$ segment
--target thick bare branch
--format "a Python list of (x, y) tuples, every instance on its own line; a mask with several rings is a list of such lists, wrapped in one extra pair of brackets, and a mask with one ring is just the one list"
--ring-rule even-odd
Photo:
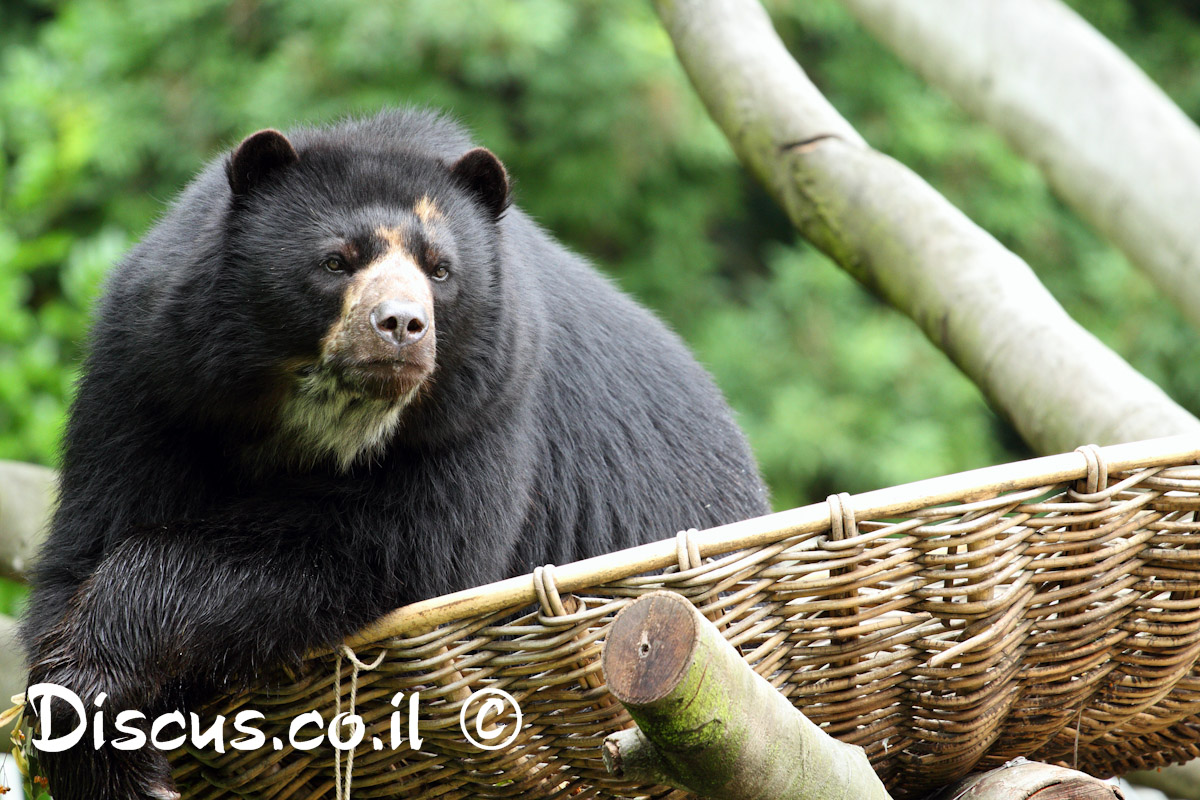
[[(15, 620), (0, 614), (0, 714), (11, 706), (10, 700), (13, 696), (25, 690), (25, 670), (21, 647), (17, 644)], [(0, 754), (6, 753), (9, 749), (7, 745), (11, 731), (11, 725), (0, 725)]]
[(1185, 764), (1132, 773), (1124, 777), (1132, 784), (1156, 789), (1171, 797), (1180, 800), (1200, 800), (1200, 758)]
[(842, 0), (866, 28), (931, 83), (939, 87), (963, 107), (996, 128), (1014, 148), (1039, 166), (1057, 192), (1100, 232), (1111, 240), (1163, 290), (1193, 324), (1200, 329), (1200, 231), (1194, 223), (1200, 214), (1200, 195), (1194, 175), (1200, 174), (1200, 129), (1127, 57), (1059, 0), (921, 0)]
[(11, 461), (0, 461), (0, 577), (24, 581), (46, 528), (54, 499), (55, 473), (46, 467)]
[(1042, 452), (1065, 451), (1087, 442), (1112, 443), (1200, 430), (1200, 422), (1070, 318), (1042, 286), (1028, 266), (974, 224), (911, 171), (868, 146), (828, 104), (782, 45), (762, 7), (752, 0), (657, 0), (656, 6), (695, 88), (741, 158), (786, 210), (797, 229), (851, 273), (914, 319), (1015, 425), (1027, 442)]
[(976, 774), (943, 788), (925, 800), (1122, 800), (1123, 795), (1117, 787), (1079, 771), (1023, 759), (1018, 759), (986, 773)]

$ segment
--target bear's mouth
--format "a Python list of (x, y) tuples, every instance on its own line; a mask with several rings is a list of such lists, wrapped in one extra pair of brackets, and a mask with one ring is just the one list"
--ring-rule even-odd
[(416, 361), (366, 361), (338, 364), (332, 370), (340, 390), (370, 399), (404, 401), (415, 393), (430, 375), (431, 369)]
[(292, 371), (298, 393), (302, 395), (340, 395), (344, 398), (355, 398), (406, 403), (426, 381), (432, 372), (430, 367), (416, 360), (375, 360), (355, 361), (331, 359), (321, 363), (309, 363), (293, 367)]

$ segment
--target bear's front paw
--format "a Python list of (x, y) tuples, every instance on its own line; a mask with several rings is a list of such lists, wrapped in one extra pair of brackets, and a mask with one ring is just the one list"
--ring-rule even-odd
[(168, 761), (164, 755), (157, 751), (148, 752), (150, 762), (149, 769), (138, 778), (144, 797), (150, 800), (180, 800), (181, 795), (176, 789), (174, 782), (170, 774), (170, 769)]
[(176, 790), (160, 786), (154, 786), (147, 789), (148, 796), (157, 800), (180, 800), (181, 796)]
[(129, 760), (123, 766), (130, 768), (129, 782), (137, 792), (136, 796), (138, 800), (180, 800), (180, 795), (176, 788), (170, 773), (170, 766), (165, 753), (149, 746), (131, 753), (137, 757)]
[(50, 793), (57, 800), (179, 800), (180, 796), (170, 774), (170, 767), (166, 755), (150, 746), (136, 751), (117, 751), (107, 746), (97, 750), (83, 746), (58, 753), (42, 753), (39, 759), (48, 779)]

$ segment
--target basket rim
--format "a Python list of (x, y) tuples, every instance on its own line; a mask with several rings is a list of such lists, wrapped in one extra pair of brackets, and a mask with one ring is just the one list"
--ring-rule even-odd
[[(999, 493), (1086, 478), (1090, 459), (1080, 450), (1075, 451), (975, 469), (841, 497), (843, 503), (859, 520), (894, 516), (946, 502), (979, 500)], [(392, 638), (419, 634), (474, 616), (539, 602), (533, 572), (406, 605), (388, 613), (344, 641), (352, 649)], [(829, 502), (820, 502), (698, 531), (691, 536), (702, 558), (720, 556), (738, 550), (769, 545), (791, 536), (818, 531), (831, 525)], [(560, 591), (571, 592), (665, 568), (679, 562), (676, 540), (672, 537), (579, 561), (554, 566), (554, 581)], [(1110, 474), (1187, 462), (1200, 463), (1200, 434), (1186, 434), (1100, 447), (1099, 452)]]

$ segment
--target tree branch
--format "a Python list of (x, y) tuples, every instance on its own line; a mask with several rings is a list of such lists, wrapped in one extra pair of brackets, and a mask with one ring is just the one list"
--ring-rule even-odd
[[(16, 621), (6, 616), (0, 614), (0, 714), (11, 706), (10, 698), (25, 690), (25, 666), (21, 648), (18, 643)], [(0, 729), (0, 754), (7, 753), (9, 749), (7, 745), (11, 731), (12, 725), (2, 725)]]
[(1013, 423), (1029, 444), (1041, 452), (1065, 451), (1087, 442), (1106, 444), (1200, 430), (1200, 422), (1070, 318), (1026, 266), (908, 169), (870, 148), (818, 92), (780, 42), (760, 4), (751, 0), (657, 0), (656, 6), (695, 88), (742, 160), (784, 208), (800, 231), (844, 268), (915, 320)]
[(1135, 772), (1124, 777), (1132, 784), (1156, 789), (1173, 798), (1180, 800), (1200, 800), (1200, 758), (1185, 764)]
[(609, 736), (603, 744), (605, 764), (614, 776), (640, 782), (674, 786), (717, 800), (890, 800), (861, 748), (837, 741), (812, 723), (769, 683), (751, 669), (714, 626), (680, 595), (662, 591), (646, 594), (620, 612), (609, 633), (602, 656), (608, 690), (625, 706), (639, 727)]
[(0, 577), (23, 581), (33, 561), (47, 526), (54, 500), (55, 484), (55, 471), (37, 465), (8, 461), (0, 461)]
[(1019, 758), (989, 772), (970, 776), (941, 789), (925, 800), (1122, 800), (1123, 795), (1117, 787), (1087, 774), (1074, 770)]
[(1200, 325), (1200, 234), (1195, 223), (1200, 200), (1194, 176), (1200, 173), (1200, 129), (1125, 55), (1058, 0), (1011, 0), (963, 3), (959, 0), (842, 0), (863, 25), (911, 67), (970, 112), (999, 131), (1015, 150), (1037, 165), (1060, 196), (1140, 267), (1198, 329)]

